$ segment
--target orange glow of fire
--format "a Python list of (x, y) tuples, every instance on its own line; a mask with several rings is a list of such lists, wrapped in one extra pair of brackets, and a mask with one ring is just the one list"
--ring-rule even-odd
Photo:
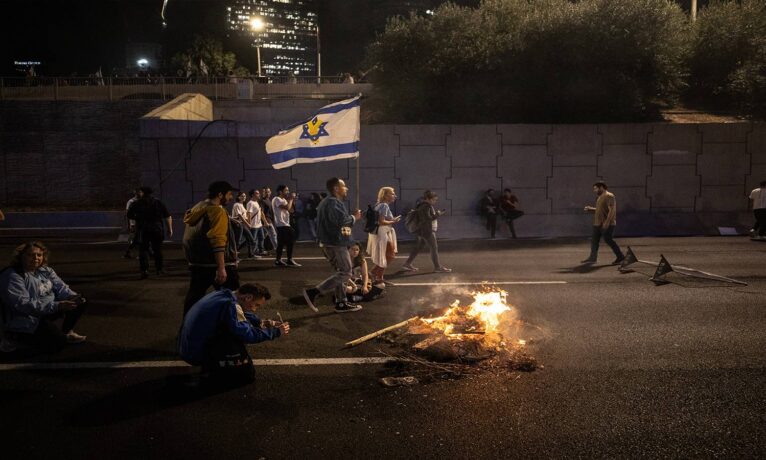
[(461, 332), (455, 333), (456, 327), (468, 321), (478, 325), (487, 338), (492, 334), (497, 333), (497, 329), (501, 322), (502, 315), (511, 311), (511, 307), (506, 303), (507, 293), (501, 290), (482, 292), (473, 292), (473, 301), (468, 307), (461, 307), (459, 300), (454, 301), (444, 315), (434, 318), (423, 319), (424, 322), (432, 327), (443, 331), (445, 335), (456, 337), (462, 336)]

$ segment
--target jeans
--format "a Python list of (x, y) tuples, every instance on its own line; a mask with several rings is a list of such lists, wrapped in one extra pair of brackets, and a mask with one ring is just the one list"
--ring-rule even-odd
[[(66, 334), (72, 330), (84, 311), (85, 305), (80, 303), (75, 310), (64, 312), (59, 312), (40, 317), (37, 329), (31, 334), (10, 332), (6, 333), (12, 339), (22, 344), (29, 346), (38, 351), (45, 353), (51, 353), (59, 351), (67, 345)], [(63, 323), (60, 328), (53, 322), (63, 317)]]
[(243, 341), (232, 333), (224, 323), (218, 326), (216, 334), (207, 341), (201, 371), (212, 379), (212, 383), (224, 385), (238, 385), (252, 383), (255, 379), (255, 371), (252, 360)]
[(316, 219), (307, 219), (309, 231), (313, 240), (316, 241), (317, 239), (317, 224)]
[(139, 237), (139, 263), (141, 272), (147, 272), (149, 265), (149, 254), (150, 248), (154, 255), (155, 267), (157, 271), (163, 270), (163, 263), (162, 244), (164, 237), (164, 233), (161, 231), (141, 231)]
[(239, 277), (237, 267), (233, 265), (226, 265), (225, 268), (227, 274), (227, 278), (223, 285), (219, 285), (215, 283), (216, 267), (206, 267), (190, 266), (191, 275), (189, 289), (185, 298), (184, 305), (184, 315), (190, 310), (195, 303), (205, 296), (209, 287), (213, 286), (216, 290), (222, 287), (229, 289), (233, 291), (239, 288)]
[(605, 230), (600, 226), (593, 226), (591, 245), (591, 251), (589, 259), (596, 260), (598, 252), (600, 239), (603, 238), (606, 243), (613, 251), (617, 258), (623, 258), (624, 256), (620, 248), (613, 239), (613, 235), (615, 228), (613, 224)]
[(264, 227), (260, 227), (258, 228), (251, 228), (250, 231), (252, 237), (255, 242), (255, 250), (256, 254), (260, 254), (264, 252), (264, 242), (265, 236), (264, 231)]
[(486, 227), (490, 232), (490, 238), (494, 238), (496, 233), (497, 219), (497, 214), (493, 213), (489, 213), (488, 215), (487, 213), (487, 220)]
[(278, 241), (276, 249), (276, 259), (280, 260), (282, 256), (283, 250), (286, 246), (288, 260), (292, 260), (293, 256), (293, 251), (295, 240), (295, 232), (293, 228), (288, 226), (281, 226), (276, 228), (278, 234), (277, 241)]
[(270, 238), (273, 249), (277, 249), (276, 248), (278, 244), (278, 239), (276, 230), (273, 224), (264, 224), (263, 228), (266, 236)]
[(753, 228), (757, 230), (757, 235), (762, 236), (766, 236), (766, 208), (763, 208), (754, 210), (754, 215), (756, 219), (756, 224)]
[(249, 258), (250, 257), (254, 256), (256, 243), (250, 230), (252, 230), (240, 225), (241, 232), (238, 236), (238, 250), (247, 244), (248, 253)]
[(326, 257), (335, 271), (335, 273), (315, 287), (322, 293), (334, 291), (335, 298), (335, 302), (341, 302), (346, 298), (345, 287), (346, 282), (352, 278), (352, 262), (347, 246), (324, 246), (323, 251)]
[(418, 235), (416, 244), (411, 251), (405, 264), (406, 265), (411, 265), (421, 249), (426, 245), (430, 248), (431, 259), (435, 269), (441, 268), (438, 252), (438, 246), (435, 234), (434, 232), (430, 232), (427, 236)]

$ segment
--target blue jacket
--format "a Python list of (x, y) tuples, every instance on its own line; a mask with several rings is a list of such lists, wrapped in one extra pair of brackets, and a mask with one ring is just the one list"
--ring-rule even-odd
[(19, 274), (13, 268), (9, 268), (0, 273), (0, 300), (5, 310), (5, 319), (4, 330), (30, 334), (35, 332), (39, 324), (40, 317), (58, 313), (60, 300), (65, 300), (77, 294), (65, 283), (58, 276), (53, 269), (44, 265), (33, 272)]
[(205, 355), (205, 348), (209, 340), (215, 336), (221, 324), (225, 325), (233, 334), (245, 343), (257, 343), (278, 338), (282, 332), (277, 328), (260, 328), (261, 319), (253, 313), (243, 311), (237, 304), (235, 295), (227, 288), (209, 293), (192, 306), (185, 316), (178, 340), (179, 355), (188, 363), (194, 365), (201, 364)]
[[(344, 203), (334, 196), (328, 196), (320, 202), (317, 208), (317, 236), (319, 240), (323, 245), (334, 246), (350, 246), (352, 241), (351, 236), (351, 228), (355, 221), (354, 217), (349, 214)], [(347, 234), (343, 234), (345, 226)]]

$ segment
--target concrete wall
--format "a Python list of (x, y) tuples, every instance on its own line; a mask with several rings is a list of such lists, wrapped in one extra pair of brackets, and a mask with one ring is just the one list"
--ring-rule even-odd
[[(717, 234), (717, 226), (737, 226), (743, 229), (752, 222), (747, 209), (747, 193), (766, 177), (766, 124), (737, 123), (729, 124), (511, 125), (375, 125), (361, 127), (360, 196), (362, 207), (373, 202), (379, 186), (394, 185), (400, 197), (394, 212), (405, 213), (426, 188), (436, 191), (449, 214), (440, 220), (440, 235), (453, 238), (486, 236), (476, 207), (484, 189), (512, 187), (527, 214), (516, 222), (519, 236), (543, 236), (588, 235), (592, 217), (581, 212), (584, 205), (593, 204), (592, 182), (604, 179), (618, 198), (618, 235)], [(285, 184), (305, 194), (324, 190), (324, 180), (337, 174), (350, 184), (352, 197), (356, 192), (355, 162), (345, 160), (272, 170), (263, 147), (268, 136), (275, 132), (278, 123), (220, 122), (208, 127), (189, 154), (189, 140), (199, 133), (205, 122), (177, 122), (174, 128), (154, 129), (148, 120), (142, 127), (140, 163), (142, 182), (160, 189), (165, 202), (177, 214), (204, 197), (208, 183), (223, 178), (245, 189)]]
[(139, 184), (140, 169), (137, 162), (139, 147), (139, 118), (159, 105), (159, 101), (78, 102), (1, 101), (0, 106), (0, 207), (20, 209), (118, 209), (124, 206), (127, 191)]

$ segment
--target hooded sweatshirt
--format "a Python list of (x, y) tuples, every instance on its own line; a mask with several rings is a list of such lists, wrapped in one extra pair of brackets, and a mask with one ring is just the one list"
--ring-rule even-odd
[(229, 223), (229, 215), (222, 206), (213, 204), (206, 200), (197, 204), (186, 212), (183, 220), (186, 225), (183, 238), (183, 245), (186, 258), (190, 266), (209, 267), (217, 267), (214, 254), (218, 252), (224, 252), (225, 265), (237, 265), (238, 259), (236, 243), (237, 239), (233, 232), (233, 228)]

